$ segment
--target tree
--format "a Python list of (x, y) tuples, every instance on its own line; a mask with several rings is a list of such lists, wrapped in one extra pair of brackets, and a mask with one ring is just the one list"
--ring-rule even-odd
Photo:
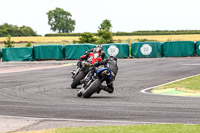
[(56, 8), (55, 10), (51, 10), (47, 13), (48, 17), (48, 24), (51, 26), (51, 30), (55, 31), (53, 32), (58, 31), (60, 33), (69, 33), (73, 31), (74, 31), (75, 27), (75, 20), (72, 19), (71, 17), (72, 17), (71, 13), (68, 12), (63, 10), (62, 8)]
[(0, 25), (0, 30), (1, 34), (0, 32), (1, 36), (6, 37), (8, 34), (14, 36), (18, 36), (18, 27), (14, 25), (11, 25), (7, 23), (2, 24), (4, 25)]
[(37, 35), (36, 32), (33, 31), (33, 29), (27, 26), (21, 26), (23, 27), (19, 27), (19, 36), (36, 36)]
[(112, 36), (112, 32), (110, 30), (112, 26), (109, 20), (108, 21), (107, 19), (103, 21), (100, 26), (98, 31), (97, 36), (99, 36), (98, 41), (97, 39), (97, 44), (101, 44), (112, 43), (114, 42)]
[(101, 24), (99, 28), (99, 30), (103, 30), (110, 31), (112, 26), (110, 20), (105, 19)]
[(89, 32), (84, 32), (86, 33), (82, 33), (80, 38), (78, 39), (80, 40), (79, 43), (94, 43), (98, 40), (93, 36), (95, 35)]
[(35, 31), (34, 32), (32, 28), (25, 26), (19, 27), (15, 25), (7, 24), (9, 23), (5, 23), (2, 25), (0, 25), (0, 37), (6, 37), (8, 34), (12, 36), (37, 36), (36, 32)]
[(114, 42), (112, 36), (112, 32), (105, 30), (98, 30), (98, 34), (97, 34), (99, 37), (96, 43), (98, 44), (102, 44), (113, 43)]

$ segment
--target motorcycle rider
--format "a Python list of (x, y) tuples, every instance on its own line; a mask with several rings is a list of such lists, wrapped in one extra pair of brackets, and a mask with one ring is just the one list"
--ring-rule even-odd
[(117, 58), (113, 56), (109, 56), (109, 58), (107, 59), (102, 60), (101, 62), (97, 62), (92, 65), (90, 71), (90, 73), (87, 80), (89, 80), (92, 76), (97, 71), (97, 67), (103, 65), (105, 69), (106, 68), (109, 68), (111, 71), (111, 78), (106, 80), (106, 82), (107, 86), (105, 86), (101, 85), (99, 91), (96, 93), (98, 93), (102, 90), (104, 90), (108, 92), (109, 93), (113, 93), (114, 89), (113, 85), (113, 81), (114, 81), (116, 76), (118, 72)]
[(102, 49), (102, 45), (97, 45), (96, 47), (89, 50), (85, 52), (85, 55), (81, 56), (78, 62), (77, 61), (77, 65), (76, 69), (70, 72), (73, 74), (75, 74), (75, 72), (77, 69), (77, 68), (81, 68), (82, 67), (82, 63), (80, 63), (84, 60), (87, 60), (88, 57), (91, 52), (95, 53), (99, 53), (102, 60), (104, 59), (105, 55), (105, 53)]

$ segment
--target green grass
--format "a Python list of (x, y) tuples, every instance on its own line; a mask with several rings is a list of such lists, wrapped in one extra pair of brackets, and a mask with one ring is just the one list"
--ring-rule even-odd
[[(31, 131), (31, 132), (32, 133), (199, 133), (200, 131), (200, 125), (193, 125), (175, 124), (154, 124), (150, 125), (139, 125), (121, 126), (110, 126), (92, 127), (82, 127), (66, 128), (62, 128), (50, 130), (42, 131)], [(25, 133), (30, 133), (30, 132), (24, 132)]]
[(117, 126), (99, 127), (92, 127), (74, 128), (57, 129), (56, 132), (57, 133), (199, 133), (200, 131), (200, 125), (189, 125), (177, 124), (173, 125), (171, 124), (157, 125), (153, 124), (155, 125), (141, 125), (123, 126)]
[(187, 90), (198, 91), (200, 91), (200, 84), (199, 86), (200, 82), (200, 75), (198, 76), (196, 76), (189, 78), (179, 81), (169, 84), (155, 88), (153, 89), (158, 89), (173, 88), (179, 88)]

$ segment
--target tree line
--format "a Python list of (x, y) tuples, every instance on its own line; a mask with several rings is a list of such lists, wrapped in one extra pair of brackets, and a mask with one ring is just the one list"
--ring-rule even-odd
[(37, 34), (31, 27), (25, 26), (18, 27), (17, 25), (12, 25), (7, 23), (3, 23), (5, 24), (0, 25), (0, 37), (7, 37), (8, 35), (13, 36), (18, 36), (16, 37), (21, 36), (37, 36)]

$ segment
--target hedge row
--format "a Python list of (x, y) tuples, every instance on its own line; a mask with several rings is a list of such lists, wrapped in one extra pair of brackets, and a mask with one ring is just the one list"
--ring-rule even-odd
[[(113, 33), (113, 36), (127, 36), (142, 35), (178, 35), (193, 34), (200, 34), (200, 30), (180, 30), (174, 31), (162, 30), (158, 30), (156, 31), (143, 31), (127, 32), (119, 32)], [(82, 33), (53, 33), (51, 34), (45, 34), (45, 36), (81, 36)], [(91, 33), (94, 34), (96, 37), (97, 33), (96, 33)]]
[(143, 31), (127, 32), (121, 32), (113, 33), (114, 36), (126, 36), (141, 35), (178, 35), (193, 34), (200, 34), (200, 30), (182, 30), (172, 31), (164, 30), (166, 31), (158, 30), (156, 31)]

